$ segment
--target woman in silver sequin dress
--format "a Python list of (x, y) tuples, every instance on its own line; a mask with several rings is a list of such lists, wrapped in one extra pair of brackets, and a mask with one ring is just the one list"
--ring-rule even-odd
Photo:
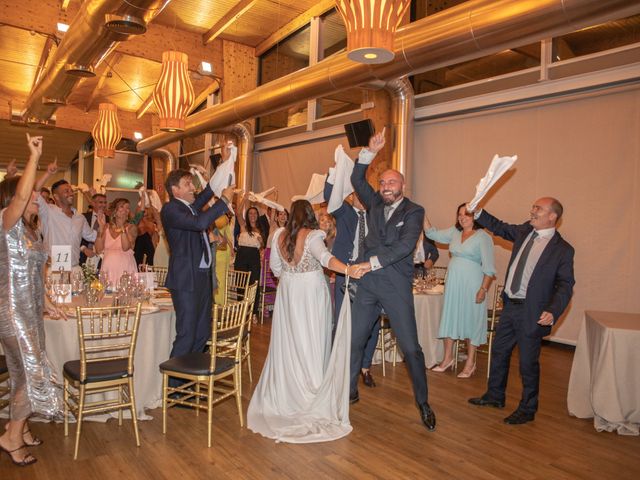
[[(45, 352), (43, 313), (45, 306), (43, 282), (43, 272), (47, 255), (34, 221), (38, 211), (36, 200), (38, 193), (33, 191), (37, 166), (42, 150), (42, 137), (31, 137), (27, 134), (29, 148), (31, 154), (22, 177), (9, 178), (0, 183), (0, 287), (0, 342), (4, 351), (11, 381), (10, 416), (5, 432), (0, 438), (0, 453), (6, 452), (15, 464), (21, 466), (29, 465), (37, 461), (26, 447), (38, 445), (42, 442), (31, 434), (27, 422), (28, 417), (34, 413), (50, 417), (60, 414), (62, 407), (59, 388), (54, 385)], [(54, 309), (47, 303), (47, 310)]]

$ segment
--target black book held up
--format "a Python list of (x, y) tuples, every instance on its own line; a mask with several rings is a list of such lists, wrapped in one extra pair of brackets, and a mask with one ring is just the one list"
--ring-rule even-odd
[(368, 146), (370, 138), (374, 135), (374, 130), (373, 123), (371, 119), (364, 120), (344, 125), (345, 132), (347, 136), (350, 148), (363, 147)]

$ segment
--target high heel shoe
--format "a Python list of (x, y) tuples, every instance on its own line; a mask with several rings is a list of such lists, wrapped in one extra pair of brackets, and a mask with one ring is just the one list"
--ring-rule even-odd
[(457, 378), (461, 378), (464, 379), (469, 378), (475, 373), (476, 369), (476, 365), (474, 364), (470, 371), (468, 371), (464, 370), (457, 375)]
[(453, 368), (454, 364), (454, 360), (453, 358), (450, 362), (445, 365), (441, 364), (433, 368), (432, 371), (440, 373), (444, 372), (450, 368)]
[[(24, 444), (28, 447), (32, 447), (41, 445), (45, 442), (43, 440), (33, 434), (26, 423), (22, 433), (23, 435), (23, 440)], [(5, 426), (5, 430), (8, 430), (8, 422)], [(30, 435), (31, 439), (30, 441), (25, 437)]]
[(27, 447), (25, 443), (19, 447), (13, 450), (8, 450), (1, 446), (0, 447), (0, 451), (7, 453), (13, 463), (17, 466), (23, 467), (28, 466), (37, 462), (37, 459), (29, 452), (25, 455), (22, 461), (16, 461), (13, 456), (12, 453), (16, 452), (22, 449), (26, 449)]

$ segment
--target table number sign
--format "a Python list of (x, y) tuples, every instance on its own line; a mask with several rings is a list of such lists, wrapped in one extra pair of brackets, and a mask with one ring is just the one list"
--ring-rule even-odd
[(61, 270), (64, 271), (71, 271), (72, 267), (71, 256), (71, 245), (53, 245), (51, 248), (51, 270), (56, 272)]

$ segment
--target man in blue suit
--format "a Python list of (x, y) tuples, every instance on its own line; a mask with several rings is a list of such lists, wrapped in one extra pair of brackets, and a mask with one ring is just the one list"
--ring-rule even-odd
[(355, 404), (359, 399), (357, 387), (364, 349), (373, 327), (384, 308), (403, 354), (412, 381), (415, 399), (423, 422), (429, 431), (435, 430), (436, 417), (427, 400), (428, 396), (424, 354), (418, 342), (412, 289), (413, 271), (413, 253), (422, 229), (424, 209), (403, 196), (404, 178), (400, 171), (388, 170), (382, 173), (379, 180), (379, 192), (374, 191), (366, 179), (366, 170), (375, 156), (384, 146), (384, 132), (375, 135), (370, 139), (369, 146), (361, 151), (351, 177), (351, 183), (367, 210), (368, 232), (365, 241), (364, 261), (369, 263), (369, 271), (358, 283), (358, 288), (352, 309), (352, 332), (350, 401)]
[[(367, 232), (366, 219), (366, 209), (356, 194), (352, 192), (337, 210), (331, 212), (336, 221), (336, 235), (332, 250), (332, 254), (345, 264), (360, 263), (364, 257), (364, 241)], [(375, 382), (370, 372), (370, 368), (377, 344), (380, 322), (376, 322), (365, 347), (361, 371), (363, 382), (367, 387), (375, 387)], [(334, 328), (340, 311), (345, 292), (343, 291), (345, 283), (344, 275), (336, 273), (335, 278), (335, 303)], [(328, 202), (334, 186), (326, 180), (324, 190), (324, 199)]]
[(518, 408), (503, 421), (508, 424), (522, 424), (534, 420), (538, 407), (540, 365), (539, 360), (542, 338), (550, 334), (552, 326), (564, 312), (571, 298), (575, 282), (573, 269), (574, 249), (555, 229), (563, 213), (563, 206), (555, 198), (541, 198), (534, 203), (530, 212), (530, 221), (520, 225), (512, 225), (503, 222), (482, 210), (474, 215), (479, 224), (495, 234), (514, 243), (508, 269), (503, 296), (504, 306), (497, 329), (491, 353), (492, 359), (487, 392), (480, 397), (469, 399), (470, 404), (503, 408), (505, 404), (505, 391), (507, 384), (511, 353), (517, 344), (519, 349), (519, 364), (523, 387), (522, 395)]
[(222, 197), (207, 210), (201, 211), (214, 194), (209, 184), (196, 198), (191, 174), (188, 170), (178, 169), (170, 172), (165, 182), (165, 187), (171, 198), (161, 211), (161, 219), (170, 250), (168, 270), (165, 285), (170, 291), (176, 315), (176, 336), (170, 356), (175, 357), (194, 352), (202, 352), (211, 334), (212, 284), (210, 265), (215, 252), (211, 251), (207, 234), (208, 227), (219, 217), (228, 211), (234, 188), (229, 187), (222, 191)]

